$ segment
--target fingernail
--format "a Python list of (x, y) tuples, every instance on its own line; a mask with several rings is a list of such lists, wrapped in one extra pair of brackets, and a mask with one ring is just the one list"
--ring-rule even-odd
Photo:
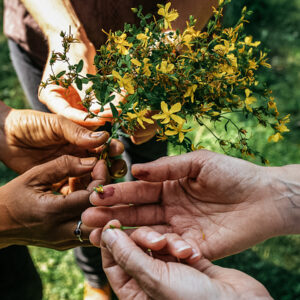
[(111, 229), (109, 228), (103, 232), (102, 235), (102, 239), (106, 245), (109, 250), (111, 250), (113, 244), (116, 240), (118, 237), (118, 233), (116, 229)]
[(153, 244), (165, 239), (165, 236), (161, 235), (158, 233), (154, 232), (150, 232), (147, 236), (147, 239), (151, 242), (149, 243), (153, 243)]
[(193, 253), (193, 255), (188, 258), (191, 260), (193, 260), (197, 258), (200, 258), (201, 255), (199, 255), (201, 254), (196, 251), (198, 250), (192, 249)]
[(98, 137), (105, 135), (103, 134), (107, 134), (107, 132), (103, 131), (98, 131), (90, 133), (90, 137), (95, 138), (100, 138)]
[(115, 189), (112, 187), (107, 187), (109, 188), (104, 188), (104, 189), (103, 193), (98, 193), (98, 194), (101, 199), (105, 199), (105, 198), (113, 196)]
[(91, 166), (95, 164), (97, 160), (95, 157), (90, 157), (86, 158), (81, 158), (80, 161), (82, 165), (89, 166), (87, 165)]
[(186, 244), (187, 243), (185, 243), (181, 241), (177, 241), (175, 244), (175, 247), (178, 252), (180, 252), (184, 251), (188, 249), (191, 249), (191, 246)]

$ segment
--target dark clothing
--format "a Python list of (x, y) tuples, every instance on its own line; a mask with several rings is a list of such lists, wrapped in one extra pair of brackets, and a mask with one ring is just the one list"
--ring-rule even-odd
[(23, 246), (11, 246), (0, 250), (0, 295), (2, 300), (42, 300), (42, 285), (41, 280), (34, 266), (29, 253), (27, 247)]

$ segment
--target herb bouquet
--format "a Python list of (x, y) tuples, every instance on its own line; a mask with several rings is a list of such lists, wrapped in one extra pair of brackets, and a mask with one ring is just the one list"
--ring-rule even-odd
[[(250, 136), (246, 129), (232, 119), (232, 115), (236, 114), (257, 120), (258, 124), (271, 127), (275, 130), (268, 140), (276, 142), (283, 138), (281, 133), (288, 130), (285, 124), (289, 121), (289, 116), (280, 117), (271, 91), (258, 80), (258, 73), (261, 68), (270, 68), (265, 53), (260, 50), (260, 42), (244, 34), (244, 26), (250, 13), (244, 7), (240, 19), (234, 27), (223, 29), (221, 21), (224, 7), (230, 0), (220, 0), (218, 8), (213, 8), (214, 16), (209, 22), (205, 31), (196, 30), (196, 20), (191, 16), (183, 32), (172, 30), (172, 23), (179, 15), (175, 9), (170, 9), (171, 3), (165, 5), (158, 5), (158, 18), (151, 14), (143, 15), (141, 7), (132, 9), (140, 19), (140, 26), (125, 24), (123, 31), (107, 32), (107, 42), (97, 52), (94, 63), (98, 71), (96, 75), (81, 75), (83, 61), (71, 66), (68, 59), (68, 51), (70, 44), (77, 41), (70, 34), (62, 33), (64, 53), (53, 53), (50, 64), (54, 64), (57, 60), (66, 62), (66, 71), (54, 74), (41, 85), (58, 84), (67, 87), (74, 83), (80, 91), (85, 87), (85, 96), (82, 103), (89, 113), (91, 118), (98, 117), (94, 107), (96, 103), (100, 111), (104, 111), (104, 106), (110, 105), (112, 113), (112, 137), (133, 134), (137, 127), (144, 128), (157, 121), (157, 140), (167, 140), (175, 146), (180, 145), (187, 151), (198, 149), (206, 145), (194, 145), (188, 134), (192, 129), (187, 121), (192, 119), (209, 130), (226, 154), (234, 149), (245, 155), (260, 157), (263, 163), (267, 162), (256, 150), (251, 148), (248, 143)], [(227, 138), (227, 126), (235, 128), (236, 134), (234, 138)], [(123, 101), (116, 105), (112, 102), (116, 94), (122, 95)], [(213, 125), (224, 122), (223, 131), (217, 131)]]

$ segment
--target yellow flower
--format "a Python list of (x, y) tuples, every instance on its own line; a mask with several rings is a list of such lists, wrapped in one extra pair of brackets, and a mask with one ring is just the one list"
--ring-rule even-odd
[(279, 122), (275, 127), (279, 132), (288, 132), (290, 131), (285, 124), (290, 122), (290, 118), (289, 120), (290, 114), (289, 114), (286, 116), (281, 120)]
[(134, 59), (131, 59), (131, 63), (133, 63), (135, 65), (140, 67), (142, 65), (141, 62), (140, 62), (136, 59), (132, 58)]
[(254, 59), (253, 60), (249, 60), (249, 69), (257, 70), (258, 66)]
[(268, 138), (268, 142), (274, 141), (272, 142), (277, 142), (282, 139), (283, 139), (282, 135), (278, 132), (276, 134), (272, 135)]
[(245, 101), (246, 107), (251, 113), (253, 111), (250, 105), (258, 100), (256, 98), (252, 96), (250, 98), (250, 96), (252, 92), (248, 89), (245, 90), (246, 97)]
[(192, 131), (194, 129), (183, 129), (183, 127), (184, 123), (181, 124), (176, 125), (178, 126), (168, 125), (168, 128), (171, 128), (165, 131), (165, 135), (169, 136), (178, 135), (179, 141), (181, 144), (184, 139), (184, 133)]
[(184, 94), (184, 98), (191, 97), (191, 101), (193, 104), (194, 100), (194, 92), (196, 91), (197, 87), (197, 85), (195, 84), (193, 85), (188, 87), (186, 93)]
[(280, 132), (288, 132), (290, 131), (284, 123), (281, 122), (274, 127)]
[(116, 47), (122, 55), (127, 55), (129, 51), (127, 50), (132, 47), (132, 43), (128, 43), (127, 39), (126, 41), (127, 36), (124, 32), (121, 36), (114, 36), (114, 41), (116, 45)]
[(166, 60), (162, 60), (161, 64), (156, 66), (156, 69), (161, 72), (164, 73), (172, 73), (170, 72), (174, 69), (174, 65), (170, 63), (169, 64)]
[(158, 3), (159, 11), (158, 9), (158, 14), (164, 17), (164, 28), (167, 29), (169, 28), (172, 29), (171, 22), (177, 19), (179, 15), (177, 11), (178, 10), (172, 9), (169, 13), (168, 11), (171, 5), (171, 2), (169, 2), (164, 6)]
[(233, 54), (229, 54), (228, 53), (227, 58), (230, 62), (232, 67), (235, 68), (239, 67), (237, 65), (237, 57)]
[(268, 108), (270, 109), (274, 109), (275, 113), (276, 116), (280, 115), (279, 114), (276, 103), (275, 104), (274, 100), (272, 100), (268, 102)]
[(179, 102), (171, 106), (170, 110), (169, 111), (168, 106), (163, 100), (161, 103), (161, 109), (163, 113), (161, 114), (157, 114), (153, 116), (152, 115), (152, 119), (158, 120), (159, 119), (165, 119), (160, 123), (165, 124), (169, 123), (171, 119), (180, 124), (183, 124), (185, 121), (180, 117), (174, 114), (181, 110), (181, 103), (179, 103)]
[[(148, 58), (144, 58), (143, 61), (144, 66), (143, 67), (143, 74), (149, 77), (151, 74), (150, 68), (151, 64), (149, 64), (150, 59)], [(131, 62), (135, 65), (139, 67), (143, 66), (142, 65), (142, 63), (138, 61), (139, 60), (133, 58), (132, 60), (131, 58)], [(141, 71), (140, 70), (140, 68), (137, 68), (137, 72)]]
[(113, 69), (112, 74), (116, 80), (117, 78), (119, 86), (124, 88), (128, 93), (129, 94), (134, 94), (134, 88), (133, 86), (134, 82), (131, 75), (127, 73), (126, 72), (123, 78), (119, 73), (114, 70)]
[(230, 42), (226, 40), (223, 40), (224, 44), (225, 45), (219, 44), (218, 44), (214, 47), (214, 51), (220, 55), (223, 56), (226, 54), (230, 53), (229, 52), (234, 50), (235, 48), (234, 44), (232, 42), (230, 45)]
[(149, 64), (150, 59), (148, 58), (144, 58), (143, 61), (144, 64), (143, 69), (143, 74), (149, 77), (151, 74), (150, 68), (151, 64)]
[[(145, 33), (141, 33), (136, 36), (137, 39), (141, 41), (142, 48), (143, 47), (147, 47), (148, 41), (150, 37), (147, 34), (148, 34), (149, 30), (149, 28), (146, 28), (145, 31)], [(151, 36), (152, 33), (150, 31), (150, 36)]]
[(135, 109), (138, 103), (136, 101), (133, 106), (134, 113), (127, 112), (127, 116), (132, 120), (136, 119), (140, 126), (144, 129), (145, 129), (145, 127), (143, 123), (145, 122), (149, 124), (154, 124), (154, 121), (149, 118), (147, 118), (144, 116), (150, 112), (146, 109), (144, 109), (140, 111), (138, 111)]
[(183, 33), (181, 39), (183, 43), (184, 44), (190, 48), (190, 45), (189, 45), (192, 41), (193, 39), (198, 38), (207, 38), (207, 34), (206, 32), (196, 31), (194, 28), (194, 26), (190, 26), (188, 22), (187, 23), (187, 27)]
[(252, 36), (248, 36), (244, 38), (246, 39), (244, 40), (246, 45), (254, 47), (258, 47), (259, 46), (261, 42), (259, 41), (254, 42), (252, 43), (253, 38)]

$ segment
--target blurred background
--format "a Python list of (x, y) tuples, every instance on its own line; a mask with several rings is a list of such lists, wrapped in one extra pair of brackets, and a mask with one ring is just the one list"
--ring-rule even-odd
[[(232, 26), (239, 18), (242, 7), (246, 5), (253, 13), (250, 19), (251, 23), (246, 26), (247, 34), (252, 35), (255, 40), (261, 40), (264, 48), (268, 49), (272, 69), (262, 72), (260, 80), (266, 83), (272, 89), (280, 111), (282, 115), (291, 114), (290, 132), (286, 133), (284, 140), (276, 144), (267, 142), (267, 138), (272, 132), (250, 123), (245, 125), (252, 127), (253, 145), (269, 160), (271, 165), (300, 164), (300, 0), (232, 0), (231, 4), (227, 7), (224, 19), (226, 26)], [(244, 252), (218, 261), (220, 265), (241, 270), (251, 275), (264, 284), (275, 299), (289, 300), (300, 299), (300, 236), (285, 236), (271, 239)], [(72, 251), (61, 252), (35, 247), (30, 247), (31, 254), (43, 280), (45, 300), (63, 300), (68, 299), (77, 300), (82, 299), (83, 287), (83, 278), (74, 261)], [(0, 0), (0, 99), (12, 107), (17, 108), (28, 107), (24, 96), (10, 61), (6, 39), (2, 32), (3, 0)], [(0, 187), (17, 175), (0, 163)], [(220, 151), (209, 135), (199, 130), (200, 133), (194, 138), (201, 139), (209, 150)], [(169, 153), (174, 154), (178, 153), (178, 149), (170, 148)]]

